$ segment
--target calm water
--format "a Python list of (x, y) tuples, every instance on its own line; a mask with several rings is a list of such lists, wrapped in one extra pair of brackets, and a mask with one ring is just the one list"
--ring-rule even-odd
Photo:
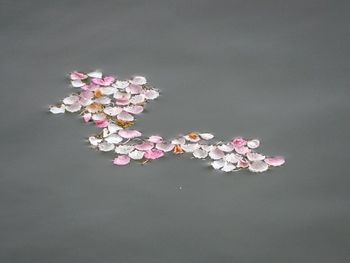
[[(0, 254), (0, 262), (161, 262), (349, 262), (350, 229), (348, 148), (350, 99), (349, 79), (349, 1), (74, 1), (1, 1), (0, 24), (1, 83), (0, 112), (1, 119)], [(227, 176), (219, 175), (206, 167), (204, 162), (182, 158), (169, 158), (145, 166), (113, 167), (109, 156), (90, 150), (84, 139), (96, 130), (84, 124), (75, 116), (52, 116), (47, 113), (47, 106), (70, 93), (65, 77), (68, 72), (76, 69), (90, 70), (96, 69), (125, 78), (133, 74), (145, 74), (163, 93), (159, 100), (151, 104), (136, 126), (146, 133), (158, 133), (167, 137), (193, 130), (212, 132), (223, 141), (239, 135), (261, 138), (263, 153), (286, 155), (287, 166), (258, 176), (243, 172)]]

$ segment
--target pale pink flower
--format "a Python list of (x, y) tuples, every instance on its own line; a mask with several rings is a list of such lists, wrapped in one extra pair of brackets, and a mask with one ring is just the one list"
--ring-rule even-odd
[(130, 163), (130, 157), (127, 155), (121, 155), (119, 156), (113, 160), (113, 162), (116, 166), (117, 165), (121, 166), (126, 165)]
[(164, 152), (160, 150), (156, 149), (152, 149), (148, 151), (147, 151), (144, 156), (146, 159), (150, 159), (152, 160), (160, 158), (163, 156), (164, 156)]

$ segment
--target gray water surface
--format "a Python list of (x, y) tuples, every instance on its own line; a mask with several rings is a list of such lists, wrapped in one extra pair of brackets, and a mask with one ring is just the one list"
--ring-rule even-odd
[[(350, 66), (349, 1), (193, 1), (65, 1), (19, 1), (1, 0), (0, 30), (1, 78), (0, 115), (1, 153), (0, 200), (0, 263), (93, 262), (142, 263), (249, 262), (327, 262), (341, 263), (350, 262), (349, 158)], [(194, 130), (213, 132), (220, 141), (239, 135), (262, 139), (262, 153), (287, 156), (287, 165), (258, 176), (242, 172), (226, 176), (208, 169), (205, 162), (183, 158), (168, 158), (143, 166), (113, 167), (110, 156), (90, 149), (84, 139), (97, 130), (85, 124), (75, 115), (54, 116), (47, 113), (48, 105), (56, 102), (71, 92), (66, 79), (67, 73), (75, 69), (87, 71), (97, 69), (126, 78), (134, 74), (143, 74), (162, 92), (162, 96), (150, 105), (136, 125), (147, 134), (157, 133), (167, 137)]]

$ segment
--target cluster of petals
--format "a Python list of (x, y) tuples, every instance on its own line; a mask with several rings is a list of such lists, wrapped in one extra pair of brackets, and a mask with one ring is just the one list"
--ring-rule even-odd
[(187, 155), (195, 159), (205, 159), (212, 168), (226, 172), (236, 171), (246, 169), (252, 172), (264, 172), (270, 168), (283, 165), (285, 161), (282, 156), (268, 157), (256, 151), (261, 142), (257, 139), (248, 139), (241, 137), (236, 137), (226, 142), (212, 142), (214, 135), (210, 133), (190, 132), (172, 139), (165, 139), (159, 135), (144, 136), (140, 131), (130, 128), (135, 122), (137, 118), (144, 110), (149, 101), (157, 99), (160, 95), (158, 90), (148, 84), (147, 79), (142, 76), (135, 76), (127, 80), (121, 80), (114, 76), (104, 75), (98, 71), (88, 73), (73, 71), (69, 76), (74, 91), (59, 104), (50, 106), (50, 112), (55, 114), (66, 113), (79, 113), (85, 123), (92, 123), (100, 129), (99, 133), (88, 138), (91, 147), (103, 152), (112, 152), (116, 154), (112, 164), (119, 166), (127, 165), (132, 161), (137, 161), (143, 163), (161, 158), (167, 155)]

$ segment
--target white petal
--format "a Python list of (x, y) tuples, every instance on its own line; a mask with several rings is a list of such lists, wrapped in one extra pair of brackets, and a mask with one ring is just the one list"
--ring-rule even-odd
[(66, 106), (66, 110), (69, 112), (76, 112), (80, 110), (81, 109), (81, 105), (78, 103), (74, 103), (74, 104)]
[(120, 92), (118, 91), (116, 92), (115, 92), (113, 97), (116, 99), (128, 99), (132, 96), (129, 94), (124, 92)]
[(120, 145), (115, 148), (115, 152), (119, 154), (128, 154), (132, 151), (134, 150), (134, 146), (130, 145)]
[(128, 87), (129, 83), (128, 81), (121, 81), (117, 80), (115, 84), (113, 86), (119, 89), (126, 89), (124, 88)]
[(250, 152), (246, 154), (247, 158), (251, 161), (257, 161), (264, 160), (265, 158), (265, 156), (258, 153), (257, 153)]
[(107, 116), (103, 113), (98, 113), (96, 114), (92, 114), (92, 120), (96, 121), (100, 121), (105, 119), (106, 117)]
[(223, 151), (220, 150), (216, 148), (212, 150), (209, 153), (210, 158), (216, 160), (221, 159), (225, 156)]
[(101, 96), (103, 97), (96, 98), (95, 101), (97, 103), (105, 105), (110, 103), (111, 101), (111, 99), (110, 98), (106, 96)]
[(122, 112), (122, 108), (118, 107), (107, 107), (103, 110), (104, 112), (105, 113), (110, 116), (115, 116), (120, 113)]
[(123, 128), (113, 123), (110, 123), (107, 128), (108, 128), (108, 129), (110, 133), (115, 133)]
[(88, 139), (91, 145), (96, 146), (101, 142), (102, 142), (102, 139), (97, 138), (93, 136), (89, 137)]
[(205, 140), (209, 140), (214, 138), (214, 135), (209, 133), (203, 133), (199, 134), (201, 138)]
[(211, 151), (215, 149), (215, 146), (211, 145), (200, 145), (200, 147), (204, 150), (208, 152)]
[(147, 83), (147, 81), (145, 77), (141, 76), (136, 76), (134, 77), (132, 78), (134, 79), (129, 80), (130, 83), (136, 85), (143, 85)]
[(227, 152), (232, 152), (234, 150), (234, 146), (230, 144), (226, 144), (222, 145), (219, 145), (218, 148), (219, 149), (222, 151)]
[(196, 144), (185, 144), (181, 145), (181, 148), (186, 152), (192, 152), (200, 147), (199, 144), (195, 143)]
[(94, 78), (102, 78), (102, 73), (98, 71), (93, 71), (95, 72), (91, 72), (87, 74), (89, 77)]
[(111, 95), (115, 93), (116, 92), (116, 88), (112, 87), (102, 87), (104, 88), (100, 88), (102, 94), (105, 95)]
[(253, 172), (263, 172), (267, 170), (268, 170), (268, 164), (263, 161), (256, 161), (251, 163), (250, 162), (248, 169)]
[(235, 165), (231, 164), (232, 163), (225, 162), (224, 166), (220, 169), (225, 172), (230, 172), (234, 170), (236, 168)]
[(155, 147), (156, 149), (161, 150), (165, 152), (170, 152), (168, 151), (174, 150), (172, 149), (176, 146), (174, 144), (168, 143), (157, 143)]
[(145, 97), (142, 95), (136, 95), (134, 96), (130, 99), (130, 101), (131, 103), (137, 105), (135, 104), (140, 104), (144, 102), (145, 101)]
[(130, 114), (124, 111), (123, 111), (117, 115), (117, 117), (119, 120), (128, 121), (133, 121), (134, 119), (133, 115)]
[(215, 169), (219, 169), (223, 167), (225, 163), (225, 161), (221, 159), (222, 160), (218, 160), (211, 162), (211, 166)]
[(84, 107), (89, 105), (93, 103), (93, 100), (84, 98), (80, 98), (79, 102), (83, 107), (84, 105)]
[(67, 105), (70, 105), (78, 102), (79, 101), (79, 97), (75, 95), (71, 95), (63, 99), (63, 103)]
[(130, 158), (136, 160), (141, 160), (143, 157), (145, 153), (145, 152), (137, 150), (135, 150), (131, 152), (130, 151), (129, 156)]
[(225, 155), (224, 160), (230, 163), (237, 163), (240, 159), (236, 154), (232, 153), (230, 154)]
[(112, 151), (114, 148), (114, 144), (106, 142), (103, 142), (99, 144), (98, 147), (100, 151), (109, 152), (107, 151)]
[(59, 107), (55, 106), (51, 106), (50, 108), (50, 112), (54, 114), (64, 113), (65, 111), (65, 105), (63, 104)]
[(260, 141), (258, 139), (254, 139), (252, 140), (251, 140), (247, 142), (247, 146), (252, 149), (258, 148), (260, 144)]
[(85, 85), (85, 83), (79, 79), (75, 80), (73, 80), (71, 81), (71, 85), (74, 87), (81, 87)]
[(193, 151), (193, 156), (196, 158), (202, 159), (207, 157), (208, 156), (208, 152), (202, 149), (197, 149)]
[(179, 138), (174, 139), (170, 142), (173, 144), (180, 144), (181, 145), (186, 143), (186, 142), (185, 138), (181, 137)]
[(111, 134), (109, 130), (107, 129), (109, 128), (103, 128), (103, 136), (104, 138), (110, 135)]
[(105, 138), (105, 142), (106, 141), (109, 143), (117, 144), (121, 142), (122, 140), (123, 142), (123, 138), (116, 134), (113, 134), (109, 135), (109, 136)]
[(144, 95), (146, 99), (151, 100), (155, 99), (159, 97), (159, 92), (155, 90), (149, 90), (145, 92)]

